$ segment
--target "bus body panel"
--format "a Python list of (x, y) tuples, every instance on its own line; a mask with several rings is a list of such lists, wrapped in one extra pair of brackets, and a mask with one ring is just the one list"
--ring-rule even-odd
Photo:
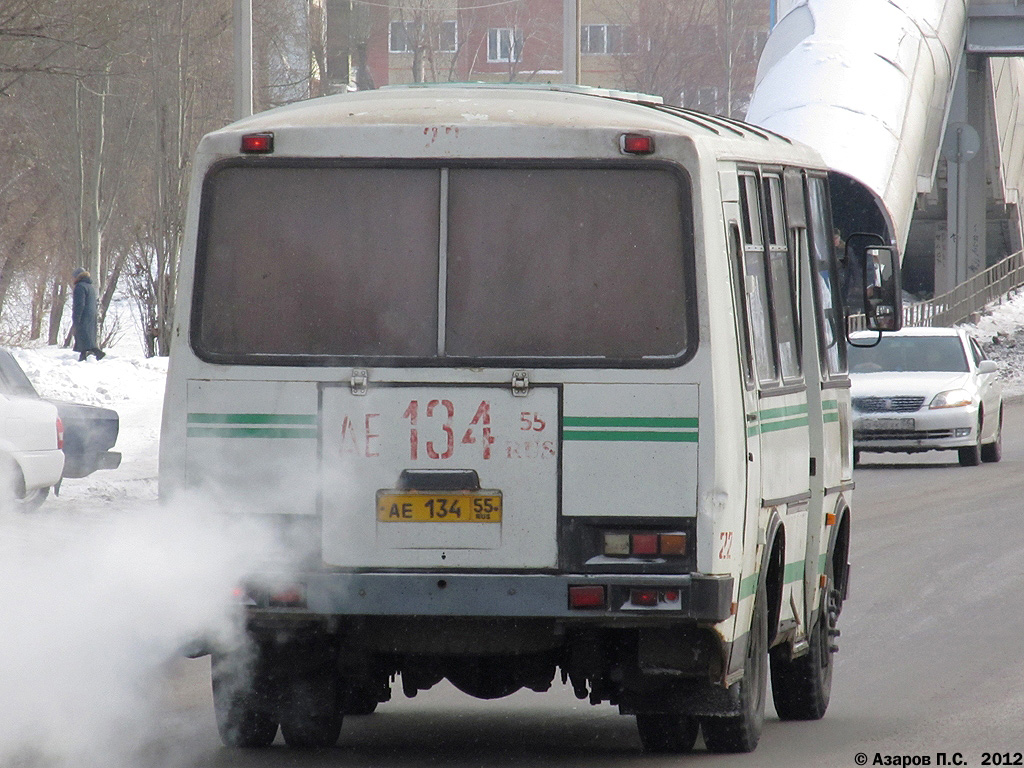
[(562, 513), (566, 515), (655, 517), (661, 515), (693, 517), (696, 513), (698, 456), (700, 433), (698, 386), (691, 384), (566, 384), (562, 435), (563, 477)]

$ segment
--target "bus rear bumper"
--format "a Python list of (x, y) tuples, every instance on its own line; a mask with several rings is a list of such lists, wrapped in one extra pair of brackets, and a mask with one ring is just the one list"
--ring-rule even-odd
[[(614, 616), (654, 619), (685, 619), (702, 623), (718, 623), (731, 617), (734, 581), (732, 576), (698, 574), (645, 576), (610, 575), (438, 573), (341, 573), (319, 572), (307, 574), (302, 578), (305, 601), (304, 612), (308, 614), (350, 616), (427, 616), (577, 618)], [(589, 594), (605, 595), (600, 604), (586, 607), (572, 607), (569, 590), (579, 587), (601, 588)]]

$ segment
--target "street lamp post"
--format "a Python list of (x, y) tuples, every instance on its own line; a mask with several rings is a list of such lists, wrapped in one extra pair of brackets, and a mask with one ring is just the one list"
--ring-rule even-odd
[(253, 110), (252, 57), (252, 9), (251, 0), (234, 0), (233, 12), (234, 66), (234, 118), (239, 119), (252, 115)]

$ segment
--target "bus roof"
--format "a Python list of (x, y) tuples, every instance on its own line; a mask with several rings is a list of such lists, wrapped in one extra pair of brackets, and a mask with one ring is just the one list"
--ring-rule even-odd
[(794, 146), (790, 140), (759, 127), (736, 120), (663, 104), (658, 97), (628, 92), (567, 85), (518, 84), (510, 85), (466, 83), (461, 84), (390, 86), (378, 90), (352, 92), (302, 101), (239, 120), (222, 130), (233, 132), (276, 130), (294, 127), (389, 125), (477, 126), (522, 125), (592, 129), (604, 128), (661, 131), (689, 135), (696, 139), (703, 137), (749, 141), (772, 146), (783, 154), (790, 154), (781, 148)]

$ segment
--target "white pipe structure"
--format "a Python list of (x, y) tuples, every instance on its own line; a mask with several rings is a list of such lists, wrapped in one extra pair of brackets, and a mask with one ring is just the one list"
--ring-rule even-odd
[(788, 9), (771, 33), (760, 60), (747, 121), (816, 148), (830, 167), (867, 187), (886, 221), (887, 235), (902, 253), (918, 193), (932, 189), (948, 108), (964, 46), (968, 0), (799, 0), (785, 4)]

